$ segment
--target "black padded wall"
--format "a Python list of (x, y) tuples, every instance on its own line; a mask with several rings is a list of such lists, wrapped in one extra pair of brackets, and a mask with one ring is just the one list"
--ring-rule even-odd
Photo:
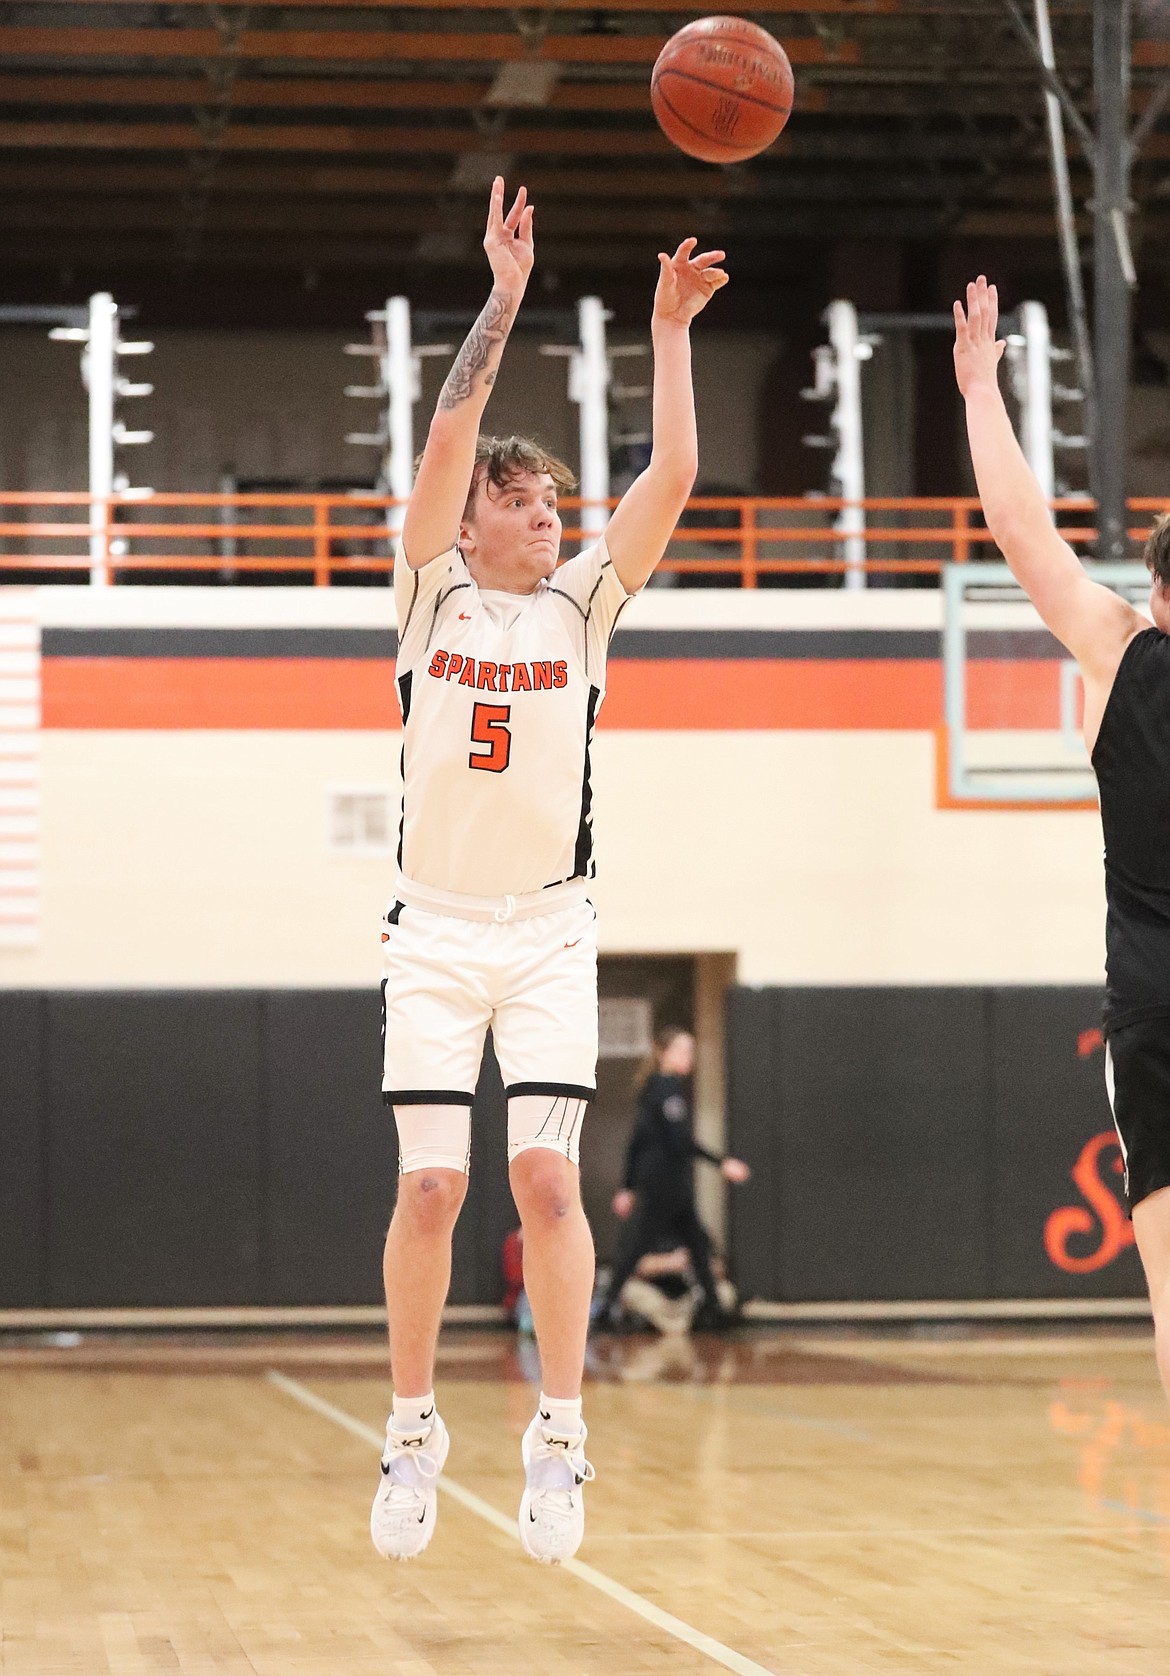
[(45, 1300), (50, 1306), (243, 1303), (263, 1298), (260, 1203), (263, 1165), (258, 1118), (260, 1081), (260, 998), (255, 993), (205, 992), (52, 995), (47, 1000), (46, 1067), (48, 1269)]
[(1099, 1037), (1100, 991), (1084, 989), (734, 989), (727, 1002), (730, 1147), (754, 1165), (753, 1181), (732, 1195), (732, 1253), (745, 1294), (781, 1300), (1100, 1296), (1140, 1296), (1143, 1282), (1121, 1203)]
[[(381, 1245), (394, 1200), (397, 1155), (392, 1118), (380, 1101), (377, 991), (0, 994), (0, 1307), (375, 1302), (381, 1297)], [(1098, 992), (1086, 989), (771, 989), (733, 989), (727, 1006), (730, 1145), (753, 1164), (753, 1181), (731, 1195), (733, 1257), (745, 1293), (772, 1299), (1136, 1296), (1143, 1285), (1123, 1211), (1103, 1075)], [(452, 1302), (497, 1303), (501, 1293), (500, 1244), (517, 1219), (507, 1182), (505, 1106), (497, 1068), (489, 1050), (474, 1111), (472, 1184), (456, 1236)]]
[(267, 994), (263, 1007), (263, 1144), (267, 1160), (263, 1197), (266, 1303), (333, 1303), (378, 1302), (382, 1297), (381, 1252), (393, 1198), (397, 1161), (392, 1115), (381, 1102), (380, 1005), (377, 991), (332, 991), (309, 993), (290, 991)]
[(1114, 1296), (1120, 1291), (1140, 1294), (1144, 1289), (1140, 1264), (1123, 1208), (1119, 1147), (1115, 1144), (1104, 1076), (1104, 1046), (1099, 1029), (1101, 995), (1095, 988), (1040, 989), (999, 989), (992, 995), (992, 1066), (994, 1187), (990, 1218), (994, 1233), (994, 1296)]
[(44, 1003), (38, 995), (0, 991), (0, 1307), (16, 1308), (39, 1305), (44, 1297), (45, 1214), (46, 1202), (42, 1160), (43, 1129), (41, 1124)]

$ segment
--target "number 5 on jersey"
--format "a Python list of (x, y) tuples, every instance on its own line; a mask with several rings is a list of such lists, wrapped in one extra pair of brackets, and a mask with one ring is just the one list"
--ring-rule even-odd
[(471, 727), (472, 744), (489, 747), (486, 752), (469, 752), (469, 768), (502, 773), (509, 766), (511, 737), (507, 727), (511, 706), (476, 703), (473, 711)]

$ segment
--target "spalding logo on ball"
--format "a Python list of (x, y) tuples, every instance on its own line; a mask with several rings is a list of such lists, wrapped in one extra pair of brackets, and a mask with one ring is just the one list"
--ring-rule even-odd
[(688, 24), (667, 41), (653, 66), (650, 98), (660, 128), (676, 147), (696, 159), (713, 163), (733, 163), (756, 156), (774, 142), (787, 122), (792, 107), (794, 88), (791, 66), (783, 47), (765, 29), (738, 17), (712, 16)]

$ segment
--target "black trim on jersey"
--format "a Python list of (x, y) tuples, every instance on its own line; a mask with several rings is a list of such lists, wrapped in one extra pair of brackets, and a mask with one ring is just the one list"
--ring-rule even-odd
[[(603, 583), (605, 570), (614, 568), (612, 558), (606, 558), (600, 568), (599, 574), (584, 609), (567, 593), (550, 585), (548, 591), (566, 600), (577, 610), (583, 621), (583, 661), (587, 679), (589, 674), (588, 626), (592, 611), (594, 600)], [(626, 593), (626, 597), (619, 606), (607, 642), (607, 646), (612, 639), (617, 620), (632, 596)], [(618, 580), (625, 592), (625, 586), (619, 575)]]
[(469, 589), (473, 584), (469, 581), (461, 584), (457, 583), (452, 585), (445, 593), (440, 592), (436, 597), (430, 628), (427, 637), (424, 650), (429, 650), (436, 629), (439, 613), (442, 607), (455, 592)]
[[(400, 639), (404, 641), (417, 602), (420, 585), (420, 571), (409, 566), (413, 580), (413, 590), (411, 600), (406, 613), (406, 619), (402, 626)], [(407, 563), (404, 551), (403, 560)]]
[(399, 699), (403, 720), (403, 740), (400, 752), (400, 776), (403, 786), (403, 793), (400, 808), (400, 818), (399, 839), (397, 851), (397, 864), (401, 871), (403, 863), (403, 855), (405, 812), (405, 731), (411, 707), (412, 670), (404, 670), (397, 677), (396, 683), (399, 693)]
[(559, 1082), (524, 1082), (506, 1086), (505, 1093), (507, 1098), (526, 1095), (565, 1097), (573, 1097), (588, 1101), (596, 1097), (596, 1088)]
[(591, 782), (591, 747), (597, 709), (601, 696), (600, 689), (591, 685), (589, 692), (580, 820), (574, 856), (573, 877), (593, 877), (592, 856), (593, 852), (591, 814), (592, 793)]
[(390, 1106), (397, 1104), (406, 1105), (452, 1105), (472, 1107), (474, 1103), (474, 1094), (462, 1091), (444, 1090), (384, 1090), (382, 1094), (383, 1104)]
[(404, 906), (403, 902), (396, 900), (391, 908), (388, 912), (385, 918), (385, 923), (395, 926), (399, 923), (401, 913)]
[(399, 702), (404, 728), (409, 718), (411, 703), (412, 670), (405, 670), (397, 676), (396, 684), (399, 690)]
[(607, 656), (609, 647), (612, 645), (619, 621), (622, 614), (634, 596), (627, 594), (626, 598), (620, 604), (615, 614), (609, 637), (607, 644)]
[(583, 618), (583, 620), (587, 620), (587, 614), (573, 597), (564, 591), (549, 585), (548, 592), (564, 599), (573, 606)]
[(381, 1037), (383, 1064), (385, 1056), (385, 1047), (387, 1031), (387, 1010), (386, 993), (388, 978), (382, 978), (380, 985), (381, 1015)]

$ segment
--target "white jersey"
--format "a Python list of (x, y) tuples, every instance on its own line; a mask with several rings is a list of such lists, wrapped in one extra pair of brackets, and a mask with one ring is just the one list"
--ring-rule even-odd
[(519, 896), (594, 874), (589, 750), (596, 715), (604, 694), (608, 643), (627, 596), (603, 541), (562, 565), (529, 596), (480, 591), (455, 547), (414, 572), (399, 549), (394, 571), (399, 641), (396, 678), (404, 725), (402, 821), (398, 860), (402, 879), (445, 892), (482, 897)]

